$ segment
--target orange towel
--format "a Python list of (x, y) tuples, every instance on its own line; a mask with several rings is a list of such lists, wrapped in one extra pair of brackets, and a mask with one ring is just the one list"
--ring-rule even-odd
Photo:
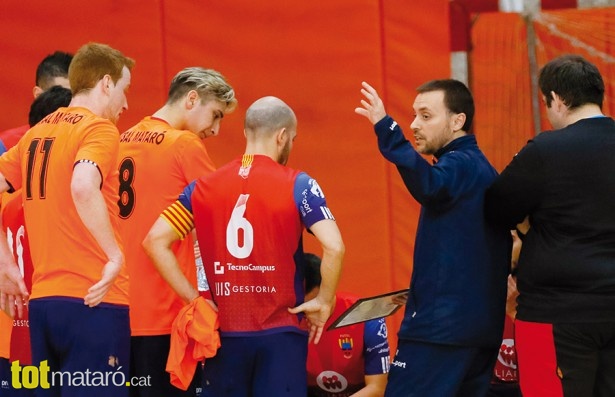
[(172, 325), (170, 348), (166, 369), (170, 374), (171, 384), (183, 390), (187, 390), (193, 378), (198, 362), (206, 358), (214, 357), (221, 344), (218, 331), (219, 323), (217, 313), (203, 297), (200, 296), (182, 308), (176, 317)]

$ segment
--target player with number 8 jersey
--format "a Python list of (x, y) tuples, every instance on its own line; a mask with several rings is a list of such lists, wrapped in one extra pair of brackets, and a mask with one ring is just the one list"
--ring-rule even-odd
[[(120, 179), (119, 192), (120, 232), (124, 240), (126, 261), (131, 281), (130, 307), (131, 335), (138, 336), (170, 334), (172, 320), (184, 304), (159, 274), (143, 250), (141, 243), (147, 232), (162, 210), (174, 201), (183, 187), (199, 176), (213, 172), (215, 169), (203, 142), (191, 131), (173, 128), (168, 122), (163, 119), (148, 116), (120, 136), (120, 158), (119, 167)], [(196, 283), (195, 259), (191, 235), (174, 246), (184, 273), (192, 283)], [(158, 136), (157, 142), (139, 139), (145, 131)]]
[(174, 387), (165, 369), (170, 346), (171, 329), (174, 318), (189, 299), (174, 292), (165, 279), (177, 275), (192, 285), (196, 285), (197, 277), (193, 239), (191, 235), (173, 245), (172, 249), (178, 260), (176, 267), (161, 269), (156, 268), (143, 249), (142, 242), (152, 224), (166, 207), (172, 204), (185, 186), (200, 176), (213, 172), (215, 168), (205, 146), (204, 138), (218, 134), (224, 115), (234, 111), (237, 102), (233, 89), (218, 71), (198, 67), (188, 67), (177, 73), (171, 82), (166, 103), (151, 116), (147, 116), (120, 136), (120, 151), (119, 162), (120, 184), (119, 188), (120, 232), (124, 240), (126, 260), (130, 278), (131, 375), (151, 379), (147, 386), (131, 388), (131, 397), (194, 397), (201, 385), (198, 368), (191, 386), (184, 390)]

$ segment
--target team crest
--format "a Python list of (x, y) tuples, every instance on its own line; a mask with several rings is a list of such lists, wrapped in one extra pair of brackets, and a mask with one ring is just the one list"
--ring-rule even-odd
[(310, 189), (311, 193), (316, 196), (322, 198), (324, 198), (324, 194), (318, 183), (313, 179), (310, 179), (309, 181)]
[(347, 334), (341, 334), (338, 340), (338, 343), (342, 352), (344, 357), (348, 359), (352, 357), (353, 353), (353, 340), (351, 336)]
[(379, 331), (378, 329), (377, 335), (383, 337), (381, 338), (386, 339), (388, 335), (388, 332), (386, 323), (384, 319), (385, 318), (383, 318), (379, 320), (380, 324)]
[(238, 175), (245, 179), (247, 179), (249, 175), (254, 156), (252, 155), (248, 155), (244, 154), (242, 158), (242, 164), (239, 170)]

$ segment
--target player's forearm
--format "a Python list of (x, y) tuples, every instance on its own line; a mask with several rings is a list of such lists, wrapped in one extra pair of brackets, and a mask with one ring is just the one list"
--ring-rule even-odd
[(161, 276), (186, 304), (199, 296), (198, 292), (181, 271), (179, 264), (170, 246), (160, 242), (155, 241), (151, 239), (145, 239), (144, 244), (145, 250), (154, 264)]
[(379, 388), (374, 385), (368, 385), (363, 388), (350, 396), (351, 397), (383, 397), (384, 395), (384, 388), (382, 389)]
[(335, 294), (341, 273), (343, 259), (345, 252), (345, 247), (340, 237), (338, 241), (331, 242), (327, 245), (323, 247), (323, 254), (321, 264), (321, 274), (322, 280), (318, 295), (327, 301), (333, 302), (335, 298)]
[(350, 396), (351, 397), (383, 397), (385, 392), (387, 379), (388, 374), (384, 374), (372, 375), (366, 375), (365, 378), (366, 383), (365, 387)]
[(115, 237), (104, 198), (100, 190), (96, 188), (94, 189), (84, 187), (73, 189), (73, 200), (79, 216), (84, 224), (105, 254), (108, 260), (120, 263), (124, 262), (123, 254)]
[(28, 296), (28, 294), (22, 274), (16, 263), (7, 241), (7, 237), (0, 221), (0, 310), (5, 311), (10, 317), (14, 317), (15, 313), (21, 318), (23, 311), (23, 306)]
[(312, 225), (310, 229), (322, 246), (323, 251), (321, 263), (321, 274), (322, 280), (318, 297), (323, 301), (333, 303), (335, 299), (335, 293), (341, 273), (343, 260), (345, 252), (345, 246), (343, 242), (342, 237), (336, 222), (333, 220), (322, 220)]
[(180, 297), (185, 303), (189, 303), (200, 295), (198, 292), (180, 270), (177, 261), (172, 262), (156, 263), (157, 268), (163, 278)]
[(102, 182), (101, 175), (98, 168), (89, 163), (79, 163), (74, 166), (70, 187), (72, 199), (81, 220), (106, 255), (108, 260), (116, 263), (123, 264), (124, 260), (123, 254), (117, 241), (114, 234), (105, 200), (100, 188)]

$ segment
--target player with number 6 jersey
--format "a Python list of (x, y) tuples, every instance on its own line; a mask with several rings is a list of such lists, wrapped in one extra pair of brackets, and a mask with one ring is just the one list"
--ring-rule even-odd
[[(245, 121), (246, 150), (244, 155), (190, 184), (175, 203), (166, 210), (152, 228), (143, 245), (155, 262), (172, 261), (167, 248), (170, 243), (186, 236), (195, 227), (212, 296), (219, 310), (221, 346), (216, 355), (206, 360), (204, 367), (203, 396), (298, 396), (305, 397), (307, 388), (306, 366), (308, 334), (299, 325), (304, 314), (309, 324), (309, 337), (318, 342), (325, 323), (331, 314), (345, 248), (339, 230), (318, 183), (307, 174), (285, 166), (296, 136), (296, 118), (291, 108), (278, 98), (264, 97), (253, 103), (247, 110)], [(317, 297), (305, 302), (302, 236), (305, 227), (312, 232), (323, 248), (322, 287)], [(188, 290), (183, 293), (194, 297), (198, 295), (196, 290)]]
[[(299, 325), (300, 316), (291, 315), (285, 310), (304, 301), (302, 261), (295, 256), (301, 252), (302, 229), (322, 220), (334, 220), (323, 195), (316, 181), (304, 173), (282, 166), (267, 156), (259, 155), (245, 155), (223, 167), (214, 175), (202, 178), (192, 183), (184, 190), (177, 203), (161, 215), (183, 236), (188, 235), (193, 224), (196, 229), (202, 252), (203, 262), (213, 298), (219, 309), (221, 336), (244, 336), (282, 332), (302, 332)], [(209, 237), (220, 233), (225, 241)], [(287, 236), (283, 240), (269, 236)]]

